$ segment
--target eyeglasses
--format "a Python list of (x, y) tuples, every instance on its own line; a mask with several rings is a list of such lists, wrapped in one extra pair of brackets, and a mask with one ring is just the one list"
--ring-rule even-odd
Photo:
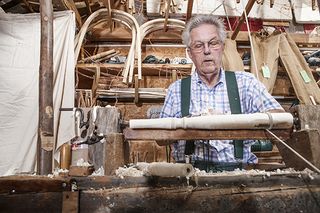
[[(190, 47), (191, 50), (195, 52), (203, 52), (205, 48), (205, 43), (203, 42), (197, 42), (193, 44)], [(218, 40), (211, 40), (206, 44), (208, 44), (208, 48), (212, 50), (215, 50), (220, 48), (222, 43), (222, 41)]]

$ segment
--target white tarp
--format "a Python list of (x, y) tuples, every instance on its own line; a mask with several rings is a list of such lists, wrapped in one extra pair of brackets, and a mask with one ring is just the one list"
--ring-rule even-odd
[(316, 1), (315, 6), (316, 6), (315, 10), (312, 10), (312, 1), (310, 0), (292, 0), (292, 2), (294, 10), (294, 15), (297, 23), (304, 24), (304, 23), (308, 23), (319, 24), (320, 22), (320, 18), (319, 7)]
[[(40, 53), (40, 14), (8, 14), (0, 12), (0, 122), (0, 176), (35, 171), (38, 118), (38, 100)], [(70, 140), (74, 135), (73, 116), (73, 112), (59, 111), (60, 108), (74, 108), (74, 48), (75, 20), (73, 12), (67, 11), (54, 13), (54, 48), (53, 52), (54, 64), (54, 126), (56, 146), (57, 147)]]
[[(241, 0), (240, 3), (236, 3), (236, 0), (194, 0), (193, 4), (192, 13), (195, 14), (212, 14), (225, 17), (226, 15), (232, 17), (236, 16), (237, 17), (241, 16), (249, 0)], [(287, 21), (292, 19), (292, 15), (289, 0), (275, 0), (272, 8), (270, 8), (270, 0), (262, 0), (263, 4), (255, 2), (247, 17), (268, 20), (280, 20)], [(160, 9), (160, 0), (147, 0), (147, 13), (152, 14), (159, 13)], [(186, 14), (187, 10), (188, 2), (183, 0), (176, 0), (177, 8), (178, 6), (177, 14)]]

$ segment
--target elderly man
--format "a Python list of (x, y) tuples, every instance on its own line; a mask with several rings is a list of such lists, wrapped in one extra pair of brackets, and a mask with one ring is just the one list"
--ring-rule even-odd
[[(164, 105), (160, 114), (160, 118), (173, 117), (198, 116), (212, 114), (231, 114), (242, 113), (247, 114), (261, 112), (285, 112), (281, 106), (267, 91), (263, 84), (258, 81), (252, 74), (241, 71), (235, 72), (227, 72), (222, 69), (222, 58), (226, 33), (223, 21), (212, 15), (199, 15), (190, 19), (183, 33), (183, 41), (187, 48), (188, 53), (197, 70), (189, 77), (183, 80), (178, 80), (169, 87)], [(172, 144), (172, 155), (176, 162), (186, 162), (186, 155), (191, 157), (191, 162), (194, 166), (208, 171), (233, 170), (236, 168), (241, 168), (245, 164), (254, 164), (258, 162), (257, 157), (252, 153), (250, 148), (254, 141), (250, 140), (245, 141), (233, 140), (203, 140), (187, 141), (181, 140)]]

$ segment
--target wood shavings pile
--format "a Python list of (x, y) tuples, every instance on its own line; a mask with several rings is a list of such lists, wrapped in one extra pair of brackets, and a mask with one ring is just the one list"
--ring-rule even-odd
[(123, 179), (124, 177), (128, 176), (135, 177), (139, 177), (144, 176), (144, 172), (132, 166), (128, 167), (124, 166), (125, 167), (119, 167), (116, 171), (116, 176), (117, 176)]
[(104, 176), (105, 172), (103, 167), (101, 166), (98, 170), (94, 171), (90, 176)]
[(272, 175), (291, 174), (308, 174), (309, 176), (316, 173), (307, 168), (305, 170), (301, 171), (297, 171), (292, 168), (283, 169), (283, 170), (278, 169), (274, 171), (256, 170), (255, 169), (249, 170), (244, 170), (236, 169), (233, 171), (229, 171), (217, 172), (215, 173), (211, 172), (207, 173), (206, 171), (195, 168), (195, 172), (194, 176), (231, 176), (250, 175), (255, 176), (259, 175), (263, 175), (269, 177)]
[[(317, 174), (316, 173), (307, 168), (302, 171), (297, 171), (292, 168), (282, 169), (278, 169), (274, 171), (256, 170), (255, 169), (249, 170), (243, 170), (237, 169), (233, 171), (227, 171), (212, 173), (214, 172), (207, 172), (203, 170), (199, 170), (198, 168), (194, 168), (194, 172), (192, 177), (211, 176), (240, 176), (244, 175), (255, 176), (262, 176), (269, 177), (273, 175), (280, 175), (293, 174), (297, 175), (306, 174), (311, 178), (309, 179), (313, 179), (313, 175)], [(138, 164), (141, 166), (133, 165), (132, 165), (128, 167), (119, 167), (116, 171), (116, 176), (123, 178), (127, 176), (135, 177), (148, 176), (144, 168), (149, 163), (144, 163), (142, 164)]]
[(86, 167), (93, 166), (88, 162), (86, 161), (82, 158), (80, 159), (76, 162), (76, 166), (88, 166)]

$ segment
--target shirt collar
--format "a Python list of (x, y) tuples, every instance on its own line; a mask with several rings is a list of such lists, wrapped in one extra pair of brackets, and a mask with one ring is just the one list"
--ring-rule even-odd
[[(225, 81), (225, 73), (223, 69), (224, 68), (220, 68), (220, 74), (219, 79), (216, 85), (221, 84), (219, 83), (224, 83)], [(202, 81), (197, 72), (198, 71), (195, 71), (192, 76), (192, 80), (193, 78), (195, 82), (196, 80), (196, 83), (201, 84), (202, 84)]]

